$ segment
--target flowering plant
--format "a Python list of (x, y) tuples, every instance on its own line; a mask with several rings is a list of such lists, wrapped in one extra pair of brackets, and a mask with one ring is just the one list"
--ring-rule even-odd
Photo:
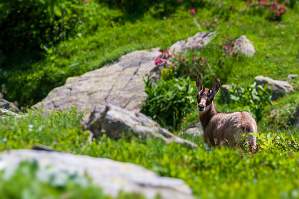
[(287, 10), (286, 6), (288, 2), (286, 1), (281, 3), (280, 1), (274, 0), (258, 0), (254, 2), (250, 1), (248, 1), (250, 5), (259, 9), (264, 9), (266, 8), (270, 15), (269, 18), (273, 20), (281, 20), (283, 15), (285, 14)]

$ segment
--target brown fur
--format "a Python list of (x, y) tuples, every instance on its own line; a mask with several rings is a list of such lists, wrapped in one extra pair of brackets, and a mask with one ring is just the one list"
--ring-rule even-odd
[(210, 91), (210, 89), (202, 88), (201, 84), (197, 84), (199, 92), (198, 95), (198, 106), (200, 110), (199, 117), (203, 127), (204, 131), (204, 138), (205, 142), (211, 146), (217, 146), (222, 145), (231, 146), (235, 146), (240, 144), (242, 134), (246, 134), (251, 151), (256, 151), (256, 137), (252, 134), (257, 132), (257, 126), (255, 121), (251, 114), (247, 112), (220, 113), (218, 113), (215, 106), (213, 102), (214, 97), (218, 90), (221, 84), (216, 83)]

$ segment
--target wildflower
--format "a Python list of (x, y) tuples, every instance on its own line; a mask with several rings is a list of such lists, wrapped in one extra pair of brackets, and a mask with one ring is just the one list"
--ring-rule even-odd
[(193, 16), (196, 15), (197, 11), (196, 8), (192, 7), (189, 11), (191, 12), (189, 13)]

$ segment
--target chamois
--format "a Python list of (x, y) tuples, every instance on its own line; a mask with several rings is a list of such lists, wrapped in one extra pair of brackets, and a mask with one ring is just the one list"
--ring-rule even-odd
[(198, 90), (197, 97), (197, 105), (199, 113), (199, 118), (202, 124), (204, 131), (204, 139), (206, 143), (210, 146), (219, 146), (223, 145), (230, 146), (236, 146), (240, 144), (242, 134), (246, 136), (248, 145), (251, 152), (255, 152), (257, 149), (255, 133), (257, 132), (257, 127), (256, 122), (249, 112), (218, 113), (213, 102), (214, 98), (218, 91), (220, 87), (220, 81), (217, 79), (212, 88), (213, 89), (203, 88), (201, 81), (197, 79), (196, 85)]

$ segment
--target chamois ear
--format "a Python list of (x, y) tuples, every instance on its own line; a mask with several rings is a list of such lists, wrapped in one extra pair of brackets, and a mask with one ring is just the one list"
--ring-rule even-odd
[(202, 83), (200, 79), (199, 78), (196, 80), (196, 84), (198, 91), (201, 91), (202, 89)]
[(212, 98), (216, 95), (220, 88), (221, 84), (220, 85), (220, 80), (217, 78), (211, 90), (212, 92), (212, 97), (211, 95)]

